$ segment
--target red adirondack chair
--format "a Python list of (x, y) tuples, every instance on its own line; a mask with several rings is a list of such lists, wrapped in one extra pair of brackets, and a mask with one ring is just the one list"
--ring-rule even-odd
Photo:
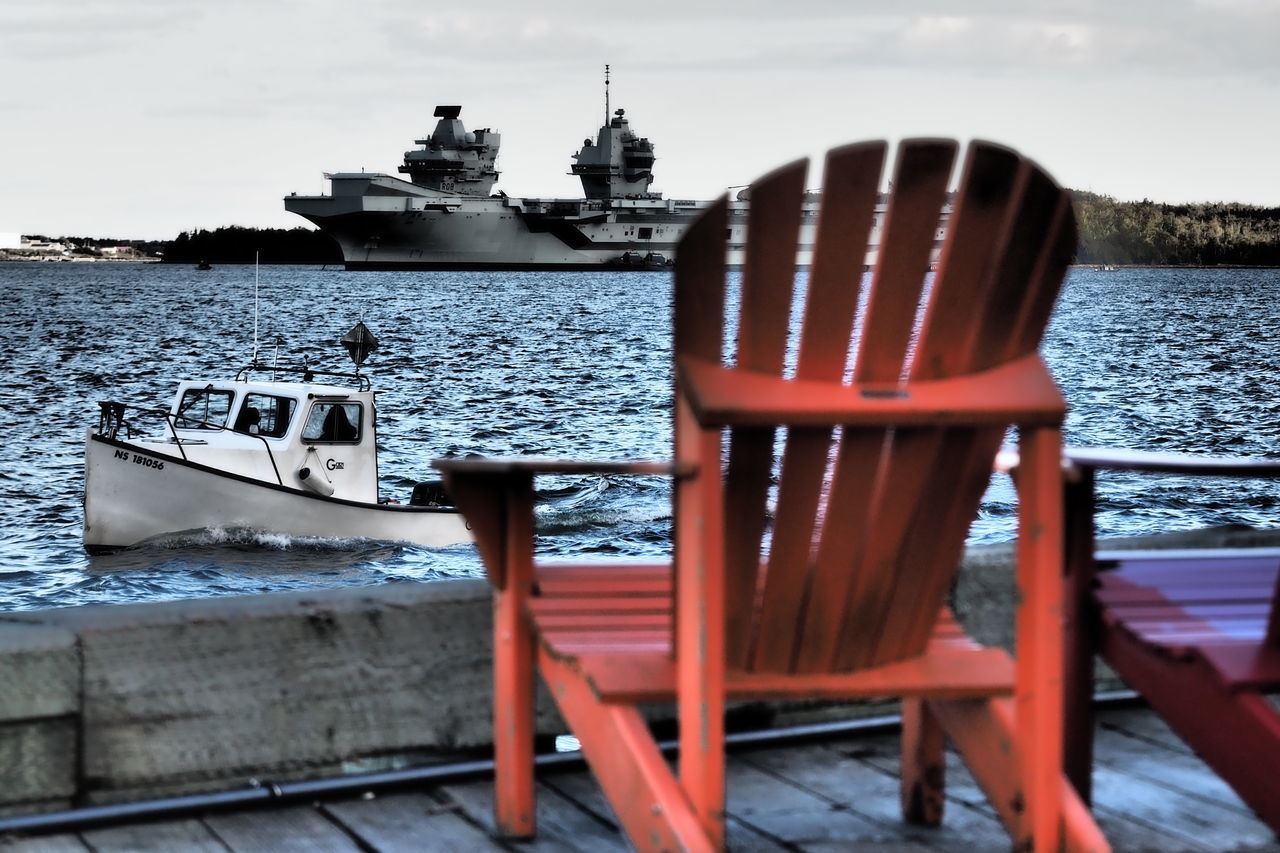
[[(1071, 200), (1041, 169), (1012, 150), (975, 142), (965, 162), (936, 277), (927, 277), (957, 147), (951, 141), (913, 140), (900, 146), (879, 253), (861, 311), (862, 272), (887, 148), (880, 141), (834, 149), (827, 157), (817, 237), (807, 282), (795, 269), (806, 163), (797, 161), (752, 186), (746, 256), (736, 301), (726, 277), (727, 204), (723, 199), (705, 212), (680, 243), (675, 272), (675, 463), (628, 468), (514, 459), (436, 461), (473, 530), (494, 591), (496, 811), (501, 830), (520, 837), (534, 832), (532, 707), (534, 661), (636, 848), (713, 850), (724, 844), (723, 710), (727, 699), (903, 696), (903, 805), (907, 819), (931, 824), (941, 818), (944, 732), (961, 751), (1020, 850), (1104, 850), (1107, 845), (1062, 773), (1061, 669), (1062, 522), (1060, 425), (1066, 406), (1036, 350), (1077, 240)], [(675, 475), (674, 563), (646, 566), (562, 565), (534, 560), (533, 475), (587, 470), (665, 472)], [(971, 642), (943, 603), (1004, 433), (1012, 424), (1021, 434), (1018, 657)], [(667, 766), (636, 705), (674, 700), (680, 723), (678, 775)], [(797, 288), (804, 289), (804, 308), (791, 311)]]
[(1095, 552), (1093, 520), (1095, 471), (1108, 469), (1193, 476), (1280, 478), (1280, 462), (1248, 459), (1219, 459), (1162, 453), (1073, 449), (1068, 454), (1075, 474), (1068, 488), (1069, 570), (1068, 612), (1070, 625), (1066, 681), (1068, 774), (1087, 802), (1091, 786), (1093, 659), (1098, 652), (1237, 793), (1270, 827), (1280, 833), (1280, 718), (1264, 694), (1280, 690), (1280, 617), (1275, 606), (1280, 590), (1280, 548)]

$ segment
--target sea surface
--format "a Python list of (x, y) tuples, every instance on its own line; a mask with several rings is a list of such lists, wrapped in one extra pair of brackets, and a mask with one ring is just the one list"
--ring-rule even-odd
[[(10, 438), (0, 469), (0, 609), (13, 610), (362, 585), (480, 575), (479, 559), (471, 545), (434, 549), (362, 540), (310, 540), (235, 530), (206, 530), (101, 557), (88, 557), (81, 544), (85, 428), (97, 424), (99, 400), (166, 408), (180, 379), (229, 377), (251, 360), (256, 340), (260, 357), (340, 370), (350, 363), (336, 341), (361, 319), (382, 343), (365, 368), (379, 390), (381, 494), (406, 501), (415, 482), (433, 478), (429, 460), (444, 455), (525, 453), (612, 460), (670, 457), (670, 275), (658, 273), (350, 273), (332, 268), (223, 266), (204, 272), (177, 265), (2, 263), (0, 313), (7, 378), (0, 386), (0, 419)], [(1278, 458), (1280, 448), (1280, 270), (1099, 270), (1072, 271), (1043, 348), (1070, 405), (1068, 443)], [(552, 554), (666, 555), (670, 551), (669, 486), (663, 478), (579, 477), (539, 480), (540, 550)], [(1280, 518), (1280, 484), (1276, 483), (1105, 474), (1100, 489), (1100, 535), (1121, 536), (1233, 523), (1273, 527)], [(1008, 541), (1015, 528), (1013, 489), (997, 478), (970, 533), (973, 542)]]

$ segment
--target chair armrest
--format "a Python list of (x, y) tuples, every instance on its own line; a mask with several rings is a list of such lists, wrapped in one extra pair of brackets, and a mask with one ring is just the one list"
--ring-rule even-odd
[(1066, 461), (1075, 468), (1095, 470), (1099, 469), (1210, 476), (1272, 478), (1280, 477), (1280, 460), (1274, 460), (1244, 457), (1211, 457), (1172, 453), (1102, 448), (1067, 448), (1064, 452)]
[(595, 462), (533, 457), (498, 457), (445, 458), (433, 460), (432, 465), (443, 473), (446, 489), (464, 515), (473, 535), (490, 583), (498, 590), (516, 589), (518, 595), (525, 593), (532, 583), (534, 523), (534, 477), (538, 474), (588, 474), (689, 475), (693, 466), (664, 462)]
[(1065, 415), (1065, 401), (1036, 352), (985, 371), (945, 379), (912, 381), (904, 385), (893, 383), (844, 383), (807, 379), (789, 379), (744, 369), (730, 368), (690, 356), (680, 358), (678, 364), (680, 386), (700, 423), (707, 426), (768, 426), (827, 427), (845, 424), (861, 426), (911, 426), (1060, 425)]

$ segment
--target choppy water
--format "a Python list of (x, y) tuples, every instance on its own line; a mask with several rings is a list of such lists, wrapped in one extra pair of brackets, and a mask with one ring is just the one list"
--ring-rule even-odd
[[(471, 545), (436, 550), (356, 540), (315, 541), (220, 530), (91, 559), (80, 543), (83, 430), (97, 419), (97, 401), (113, 398), (166, 407), (178, 379), (230, 376), (251, 357), (253, 342), (254, 268), (228, 265), (209, 272), (154, 264), (0, 264), (8, 379), (0, 388), (0, 410), (13, 438), (0, 469), (0, 607), (15, 609), (191, 597), (479, 575), (479, 562)], [(414, 482), (432, 477), (429, 459), (448, 454), (528, 453), (603, 459), (666, 458), (669, 454), (669, 275), (644, 273), (352, 273), (303, 267), (262, 267), (260, 349), (269, 356), (279, 335), (282, 360), (308, 356), (313, 366), (340, 368), (346, 357), (333, 343), (359, 318), (382, 342), (368, 369), (379, 389), (382, 494), (406, 498)], [(1071, 443), (1276, 457), (1280, 454), (1280, 396), (1277, 392), (1280, 270), (1079, 270), (1072, 273), (1046, 342), (1045, 353), (1072, 406), (1066, 434)], [(666, 554), (670, 548), (669, 490), (660, 478), (583, 478), (540, 481), (542, 546), (548, 553)], [(1280, 498), (1277, 484), (1110, 477), (1102, 484), (1101, 533), (1126, 535), (1233, 522), (1273, 526)], [(1011, 489), (996, 483), (972, 532), (973, 541), (1007, 541), (1014, 527)]]

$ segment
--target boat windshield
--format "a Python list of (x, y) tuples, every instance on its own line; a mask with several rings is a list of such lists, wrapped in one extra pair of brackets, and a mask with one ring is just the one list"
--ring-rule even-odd
[(303, 430), (302, 439), (307, 442), (334, 443), (358, 443), (361, 437), (362, 407), (359, 403), (339, 403), (317, 402), (312, 407)]
[(282, 437), (286, 434), (294, 408), (294, 399), (259, 393), (251, 393), (246, 395), (244, 403), (236, 419), (236, 429), (242, 432), (274, 438)]
[(235, 395), (229, 390), (202, 389), (189, 389), (184, 393), (177, 410), (176, 427), (182, 429), (220, 429), (226, 425)]

